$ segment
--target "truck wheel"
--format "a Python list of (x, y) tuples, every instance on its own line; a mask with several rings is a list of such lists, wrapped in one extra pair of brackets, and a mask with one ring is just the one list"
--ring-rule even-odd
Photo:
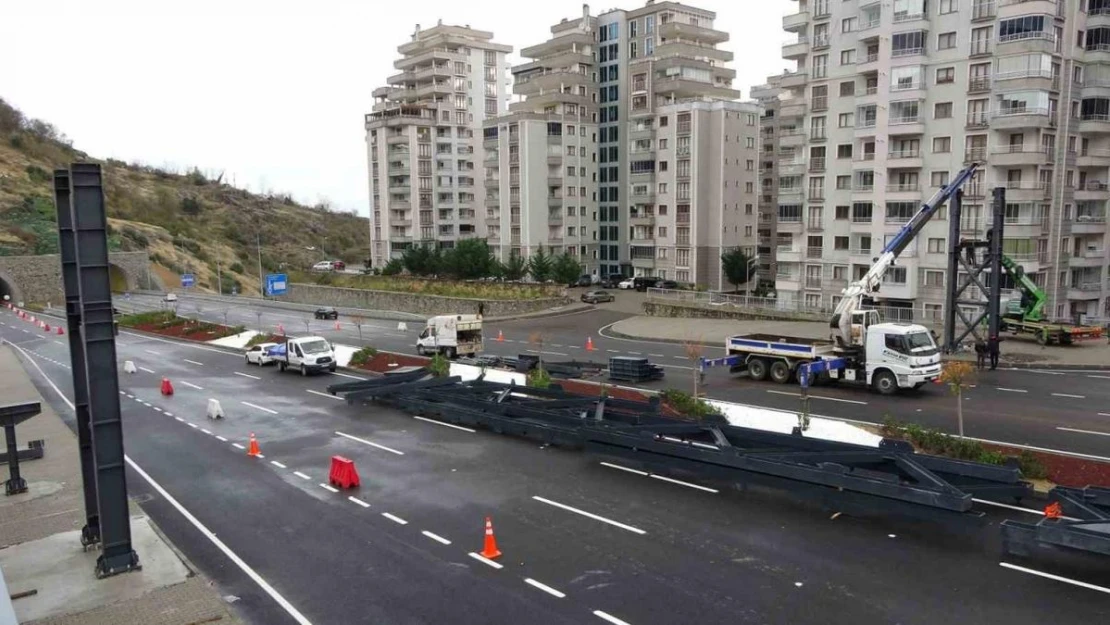
[(777, 383), (784, 384), (790, 381), (792, 373), (790, 366), (786, 362), (779, 360), (772, 362), (770, 369), (770, 376), (773, 381)]
[(452, 347), (451, 348), (447, 348), (446, 353), (448, 359), (453, 360), (457, 357), (457, 350)]
[(1041, 345), (1045, 345), (1048, 343), (1048, 339), (1046, 331), (1042, 330), (1036, 332), (1035, 337), (1037, 342)]
[(768, 369), (766, 361), (760, 358), (754, 358), (748, 361), (748, 369), (749, 377), (754, 380), (761, 381), (767, 377)]
[(417, 347), (417, 351), (418, 355), (423, 356), (425, 356), (426, 352), (423, 346), (422, 345), (418, 345)]
[(279, 371), (281, 372), (285, 372), (287, 367), (286, 363), (284, 362), (280, 362), (279, 365)]
[(876, 391), (883, 395), (893, 395), (898, 389), (897, 379), (895, 375), (889, 371), (885, 370), (881, 370), (874, 374), (872, 384)]

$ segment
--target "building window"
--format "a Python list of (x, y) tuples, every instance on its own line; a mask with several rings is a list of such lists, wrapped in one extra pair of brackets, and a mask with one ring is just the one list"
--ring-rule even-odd
[(841, 33), (847, 33), (852, 32), (856, 30), (857, 18), (853, 17), (842, 19), (841, 26)]
[(946, 14), (958, 11), (958, 0), (939, 0), (939, 14)]
[(943, 102), (941, 103), (936, 103), (934, 107), (934, 119), (947, 119), (952, 117), (952, 102)]
[(838, 128), (849, 128), (854, 127), (854, 113), (841, 113), (838, 117)]
[(948, 184), (949, 174), (947, 171), (935, 171), (931, 173), (931, 186), (938, 188)]
[(948, 33), (942, 33), (938, 35), (938, 50), (953, 49), (956, 47), (956, 42), (957, 32), (950, 32)]
[(850, 65), (855, 64), (855, 59), (856, 49), (848, 49), (840, 52), (840, 65)]
[(841, 82), (839, 86), (839, 93), (841, 97), (852, 96), (855, 94), (855, 81), (848, 81), (846, 82)]
[(837, 159), (851, 159), (853, 155), (853, 144), (841, 144), (837, 146)]
[[(945, 252), (944, 238), (929, 238), (927, 243), (928, 247), (927, 246), (928, 253), (935, 254), (940, 254)], [(943, 273), (939, 272), (943, 279)]]
[(955, 71), (954, 67), (945, 67), (936, 69), (936, 77), (935, 82), (937, 84), (954, 83)]
[[(835, 208), (835, 220), (847, 220), (849, 217), (849, 213), (850, 207), (847, 205), (837, 205)], [(847, 179), (851, 177), (846, 176)]]
[(932, 151), (935, 153), (947, 153), (951, 152), (951, 137), (933, 137), (933, 146)]
[(927, 34), (926, 31), (919, 30), (894, 34), (891, 38), (892, 44), (892, 56), (897, 57), (924, 53)]
[(841, 190), (846, 190), (851, 188), (851, 175), (837, 175), (836, 178), (836, 189)]

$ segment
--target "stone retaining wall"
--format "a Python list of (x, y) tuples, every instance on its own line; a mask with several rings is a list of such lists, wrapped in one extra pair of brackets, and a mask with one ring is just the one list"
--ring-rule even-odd
[(696, 303), (672, 302), (661, 302), (648, 300), (643, 303), (644, 315), (662, 317), (694, 318), (735, 319), (762, 320), (809, 321), (828, 322), (829, 316), (809, 313), (754, 308), (746, 309), (726, 305), (720, 306), (709, 306)]
[[(13, 300), (40, 303), (64, 302), (60, 256), (56, 254), (45, 255), (0, 257), (0, 285)], [(113, 252), (109, 254), (109, 263), (122, 273), (126, 280), (129, 290), (135, 290), (147, 280), (158, 281), (149, 270), (149, 259), (146, 251), (135, 252)]]
[(406, 293), (302, 284), (289, 284), (287, 294), (274, 299), (287, 302), (328, 306), (404, 312), (425, 316), (444, 314), (468, 314), (477, 313), (479, 303), (484, 303), (484, 317), (506, 317), (538, 312), (569, 303), (569, 299), (564, 297), (517, 300), (484, 300)]

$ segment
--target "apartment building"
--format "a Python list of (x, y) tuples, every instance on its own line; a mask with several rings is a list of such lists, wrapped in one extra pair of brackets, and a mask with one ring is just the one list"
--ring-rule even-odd
[(485, 216), (489, 242), (503, 262), (512, 254), (527, 257), (543, 246), (555, 253), (566, 252), (580, 259), (584, 272), (598, 275), (599, 263), (597, 183), (597, 115), (596, 52), (597, 21), (585, 7), (579, 19), (565, 20), (551, 28), (552, 39), (520, 51), (529, 62), (513, 67), (513, 92), (524, 99), (510, 104), (508, 113), (485, 121), (483, 131), (485, 178)]
[[(1110, 175), (1110, 0), (849, 0), (799, 0), (799, 12), (784, 17), (783, 28), (798, 38), (783, 46), (783, 58), (797, 61), (798, 69), (777, 79), (789, 96), (779, 102), (779, 123), (794, 129), (778, 142), (777, 289), (779, 297), (809, 306), (834, 306), (846, 281), (860, 277), (883, 246), (933, 192), (960, 168), (975, 160), (984, 166), (965, 188), (961, 237), (982, 238), (988, 225), (991, 188), (1006, 187), (1004, 250), (1048, 293), (1050, 316), (1108, 316), (1106, 216)], [(948, 223), (940, 214), (919, 235), (883, 284), (884, 305), (905, 309), (905, 318), (939, 318), (943, 309)]]
[(596, 275), (651, 275), (721, 288), (720, 251), (740, 245), (755, 249), (759, 106), (734, 102), (741, 94), (730, 85), (736, 72), (724, 66), (733, 54), (716, 46), (729, 40), (727, 33), (713, 29), (714, 13), (673, 2), (649, 2), (635, 11), (613, 10), (594, 16), (585, 5), (580, 16), (553, 26), (551, 39), (521, 51), (529, 61), (513, 69), (514, 89), (524, 100), (511, 105), (508, 113), (486, 123), (483, 134), (487, 169), (486, 217), (501, 254), (530, 254), (541, 245), (580, 256), (584, 271)]
[(495, 43), (491, 32), (440, 23), (429, 29), (417, 27), (410, 41), (396, 48), (401, 56), (393, 65), (399, 72), (387, 79), (387, 86), (373, 90), (375, 101), (372, 112), (364, 116), (369, 166), (372, 241), (371, 256), (374, 267), (381, 267), (412, 245), (430, 241), (446, 249), (464, 238), (489, 236), (482, 203), (486, 195), (483, 170), (481, 129), (484, 121), (505, 112), (508, 101), (506, 79), (508, 46)]
[(773, 283), (777, 272), (774, 247), (777, 241), (778, 187), (778, 146), (785, 141), (802, 142), (801, 132), (792, 119), (789, 126), (783, 126), (779, 110), (782, 99), (788, 92), (781, 88), (781, 76), (770, 76), (764, 84), (752, 87), (751, 96), (761, 107), (759, 150), (758, 220), (757, 239), (757, 276), (762, 281)]

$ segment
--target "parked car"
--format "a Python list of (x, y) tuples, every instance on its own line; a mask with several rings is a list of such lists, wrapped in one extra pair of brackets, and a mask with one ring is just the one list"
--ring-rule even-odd
[(606, 291), (594, 290), (596, 291), (588, 291), (581, 296), (581, 301), (586, 303), (595, 304), (602, 302), (610, 302), (614, 301), (614, 296)]
[(678, 289), (679, 287), (678, 282), (671, 280), (660, 280), (655, 286), (656, 288), (665, 289)]
[(317, 309), (314, 313), (315, 319), (333, 320), (338, 319), (339, 313), (334, 307), (323, 307)]
[(568, 287), (587, 287), (593, 284), (591, 275), (582, 275), (576, 280), (568, 285)]
[(602, 288), (619, 288), (619, 284), (626, 278), (620, 274), (610, 274), (602, 277), (599, 283)]
[(641, 276), (634, 278), (634, 286), (635, 290), (643, 292), (650, 288), (657, 287), (661, 279), (656, 277)]
[(267, 349), (277, 346), (277, 343), (268, 342), (252, 346), (246, 352), (245, 359), (247, 364), (254, 364), (261, 366), (273, 363), (274, 359), (267, 353)]
[(178, 301), (177, 295), (171, 292), (170, 293), (166, 293), (163, 299), (164, 302), (175, 303)]
[(635, 282), (633, 278), (628, 278), (621, 281), (617, 286), (618, 289), (627, 290), (633, 289), (635, 285)]
[(333, 260), (332, 263), (332, 267), (334, 271), (345, 271), (345, 262), (340, 260)]
[(334, 270), (334, 266), (332, 261), (322, 261), (315, 263), (312, 267), (312, 271), (317, 272), (329, 272)]

